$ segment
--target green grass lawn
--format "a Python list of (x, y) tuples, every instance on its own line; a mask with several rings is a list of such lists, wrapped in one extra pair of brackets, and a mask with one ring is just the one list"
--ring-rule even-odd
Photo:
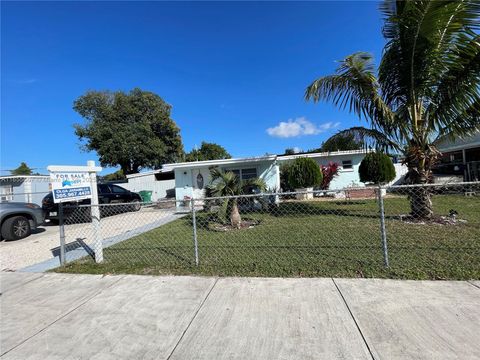
[(188, 216), (113, 246), (104, 250), (105, 263), (96, 264), (88, 257), (54, 270), (60, 272), (90, 273), (179, 274), (192, 274), (234, 276), (286, 276), (380, 277), (418, 279), (480, 279), (480, 198), (457, 195), (434, 195), (433, 200), (435, 214), (446, 215), (453, 208), (459, 213), (458, 217), (468, 221), (461, 225), (416, 224), (399, 221), (398, 215), (409, 213), (409, 204), (406, 197), (389, 197), (385, 198), (386, 224), (390, 265), (388, 269), (384, 267), (378, 213), (378, 205), (374, 200), (285, 202), (273, 213), (252, 212), (241, 216), (245, 219), (255, 219), (261, 223), (253, 227), (223, 232), (213, 230), (208, 225), (211, 217), (208, 213), (197, 212), (197, 223), (199, 266), (195, 265), (192, 231), (192, 218)]

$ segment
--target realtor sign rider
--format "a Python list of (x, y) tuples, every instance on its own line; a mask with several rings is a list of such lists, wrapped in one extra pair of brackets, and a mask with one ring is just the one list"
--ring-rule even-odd
[(92, 184), (90, 176), (88, 172), (51, 172), (50, 175), (53, 197), (55, 203), (81, 200), (91, 198), (92, 196)]

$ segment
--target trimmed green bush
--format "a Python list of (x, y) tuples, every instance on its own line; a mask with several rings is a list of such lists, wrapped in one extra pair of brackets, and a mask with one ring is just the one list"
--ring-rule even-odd
[(298, 158), (291, 162), (288, 166), (284, 167), (287, 182), (289, 187), (293, 189), (306, 188), (319, 186), (322, 182), (322, 174), (319, 166), (313, 159), (307, 158)]
[(393, 180), (396, 174), (394, 166), (390, 157), (385, 154), (376, 152), (367, 154), (360, 164), (359, 171), (360, 181), (366, 183), (371, 183), (378, 184), (387, 183)]

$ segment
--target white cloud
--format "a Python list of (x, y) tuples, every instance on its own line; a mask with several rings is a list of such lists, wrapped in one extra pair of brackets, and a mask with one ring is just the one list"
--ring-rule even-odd
[(303, 150), (301, 148), (297, 147), (293, 147), (294, 154), (295, 153), (301, 153)]
[(328, 122), (323, 124), (317, 125), (311, 122), (304, 117), (299, 117), (295, 119), (290, 119), (284, 122), (280, 122), (277, 126), (271, 127), (266, 130), (269, 135), (275, 137), (285, 138), (296, 137), (307, 135), (316, 135), (339, 126), (340, 122)]

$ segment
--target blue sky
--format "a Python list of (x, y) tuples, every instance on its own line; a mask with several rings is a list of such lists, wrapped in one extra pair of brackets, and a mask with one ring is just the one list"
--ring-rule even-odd
[(1, 170), (14, 169), (22, 160), (42, 173), (49, 164), (83, 164), (90, 159), (98, 160), (96, 154), (83, 152), (78, 148), (79, 141), (74, 134), (72, 124), (83, 121), (72, 109), (73, 100), (88, 90), (129, 90), (136, 87), (155, 92), (173, 106), (172, 118), (177, 122), (187, 151), (203, 140), (222, 144), (234, 157), (280, 153), (287, 147), (314, 148), (339, 129), (348, 127), (357, 122), (356, 118), (327, 104), (306, 103), (302, 96), (306, 86), (317, 77), (332, 73), (337, 65), (336, 61), (353, 52), (363, 50), (372, 52), (378, 60), (384, 43), (381, 33), (382, 24), (377, 2), (197, 2), (193, 3), (137, 2), (1, 2)]

